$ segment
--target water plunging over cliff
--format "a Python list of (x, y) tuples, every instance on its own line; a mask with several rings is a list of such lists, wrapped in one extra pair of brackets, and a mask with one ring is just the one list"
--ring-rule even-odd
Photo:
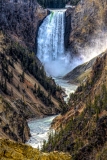
[(65, 20), (65, 10), (53, 10), (50, 15), (47, 16), (40, 27), (38, 33), (38, 38), (37, 42), (38, 46), (37, 45), (38, 50), (37, 51), (37, 55), (40, 60), (43, 64), (47, 73), (52, 76), (56, 77), (58, 76), (62, 76), (66, 73), (71, 70), (69, 63), (69, 54), (65, 53), (64, 44), (64, 39), (65, 23), (64, 18)]
[(60, 12), (62, 11), (58, 12), (52, 12), (44, 21), (39, 30), (38, 39), (38, 56), (43, 62), (46, 61), (53, 60), (51, 61), (55, 60), (61, 56), (64, 55), (64, 12)]

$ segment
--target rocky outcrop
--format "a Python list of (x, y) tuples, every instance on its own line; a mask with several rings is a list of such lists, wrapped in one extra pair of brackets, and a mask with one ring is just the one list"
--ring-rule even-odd
[[(106, 35), (107, 29), (107, 1), (105, 0), (81, 0), (77, 5), (75, 8), (74, 12), (71, 12), (71, 29), (69, 39), (69, 44), (68, 48), (70, 49), (72, 53), (88, 54), (86, 55), (94, 53), (94, 51), (101, 53), (106, 49), (106, 45), (105, 45), (107, 41), (106, 42), (107, 33)], [(90, 49), (90, 53), (89, 51)]]
[(32, 50), (36, 49), (35, 48), (35, 38), (37, 33), (38, 27), (41, 21), (45, 18), (47, 14), (47, 10), (45, 10), (38, 4), (36, 0), (26, 0), (28, 1), (20, 0), (15, 1), (13, 0), (3, 0), (5, 1), (0, 1), (0, 28), (6, 32), (6, 33), (10, 35), (12, 39), (20, 43), (21, 45), (29, 47)]
[(65, 160), (71, 160), (71, 156), (70, 155), (66, 153), (66, 154), (62, 152), (55, 152), (47, 153), (43, 153), (38, 150), (31, 147), (30, 146), (19, 143), (15, 143), (15, 142), (3, 139), (0, 139), (0, 158), (3, 159), (19, 160), (32, 160), (30, 159), (35, 160), (60, 160), (58, 159)]

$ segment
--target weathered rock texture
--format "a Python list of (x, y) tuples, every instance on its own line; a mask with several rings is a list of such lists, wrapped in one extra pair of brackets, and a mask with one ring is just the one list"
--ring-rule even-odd
[(43, 153), (38, 150), (31, 147), (30, 146), (19, 143), (16, 143), (12, 141), (1, 139), (0, 140), (0, 158), (4, 160), (8, 159), (11, 160), (71, 160), (71, 156), (68, 154), (66, 154), (62, 152), (58, 153), (60, 152)]
[(45, 17), (47, 14), (47, 10), (45, 10), (38, 4), (36, 0), (26, 0), (28, 1), (21, 0), (21, 1), (19, 0), (16, 2), (8, 0), (1, 0), (0, 3), (0, 28), (1, 28), (13, 38), (14, 40), (19, 42), (19, 43), (24, 45), (28, 47), (32, 50), (35, 49), (35, 38), (37, 33), (38, 27), (40, 23)]
[(83, 54), (84, 49), (85, 50), (85, 54), (87, 54), (86, 49), (90, 47), (95, 47), (97, 42), (98, 42), (97, 39), (100, 39), (99, 44), (99, 46), (102, 41), (104, 41), (105, 43), (104, 36), (107, 30), (107, 1), (105, 0), (81, 0), (75, 8), (75, 9), (73, 13), (71, 11), (71, 27), (69, 39), (69, 44), (68, 48), (70, 48), (71, 52), (74, 53), (79, 53)]
[(1, 97), (0, 98), (0, 137), (3, 137), (13, 139), (16, 141), (21, 142), (25, 142), (29, 139), (30, 135), (30, 133), (27, 122), (26, 118), (23, 111), (21, 109), (17, 108), (16, 108), (15, 104), (10, 102), (9, 100), (7, 101)]

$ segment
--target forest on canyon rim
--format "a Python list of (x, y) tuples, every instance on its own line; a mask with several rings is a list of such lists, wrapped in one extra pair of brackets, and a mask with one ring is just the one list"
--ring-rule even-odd
[(43, 7), (48, 8), (64, 8), (66, 4), (72, 5), (76, 5), (79, 1), (80, 0), (53, 0), (55, 1), (51, 0), (38, 0), (38, 4), (39, 2)]

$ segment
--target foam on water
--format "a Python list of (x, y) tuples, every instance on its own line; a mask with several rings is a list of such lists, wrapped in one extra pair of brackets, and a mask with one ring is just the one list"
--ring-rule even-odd
[(40, 150), (43, 144), (43, 141), (46, 140), (46, 141), (48, 140), (48, 136), (50, 127), (52, 120), (57, 116), (52, 116), (50, 117), (39, 119), (32, 120), (28, 122), (28, 123), (30, 130), (31, 136), (28, 142), (26, 143), (28, 144), (35, 148), (38, 148), (38, 146)]

